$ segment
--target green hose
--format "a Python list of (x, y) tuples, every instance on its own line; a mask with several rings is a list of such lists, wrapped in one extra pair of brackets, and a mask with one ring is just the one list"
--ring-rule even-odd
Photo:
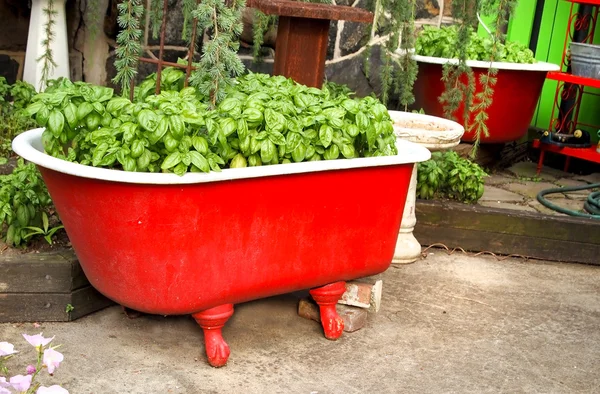
[(589, 189), (600, 188), (600, 183), (583, 186), (558, 188), (553, 188), (544, 190), (538, 193), (537, 199), (540, 203), (548, 208), (558, 212), (573, 216), (583, 217), (596, 219), (600, 219), (600, 192), (593, 192), (589, 194), (587, 200), (584, 204), (584, 209), (589, 213), (583, 213), (566, 209), (551, 203), (543, 197), (546, 195), (556, 193), (562, 193)]

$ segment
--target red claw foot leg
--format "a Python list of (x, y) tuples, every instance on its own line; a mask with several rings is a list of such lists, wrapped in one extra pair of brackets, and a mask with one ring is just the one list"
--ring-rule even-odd
[(222, 336), (222, 328), (233, 313), (233, 304), (225, 304), (204, 311), (193, 314), (192, 316), (203, 330), (204, 334), (206, 354), (210, 365), (214, 367), (221, 367), (226, 365), (230, 353), (230, 349), (228, 345), (224, 340)]
[(327, 339), (334, 340), (338, 339), (342, 334), (344, 327), (343, 319), (338, 314), (336, 308), (337, 303), (346, 290), (345, 282), (336, 282), (328, 285), (310, 290), (310, 294), (317, 304), (319, 304), (321, 321), (324, 331), (325, 336)]

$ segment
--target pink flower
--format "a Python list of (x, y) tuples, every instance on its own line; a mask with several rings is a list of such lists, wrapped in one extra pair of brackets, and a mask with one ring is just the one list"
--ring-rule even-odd
[(32, 376), (30, 375), (22, 376), (24, 375), (17, 375), (10, 378), (10, 383), (13, 388), (18, 392), (24, 392), (28, 390), (31, 385), (32, 380)]
[(6, 380), (6, 378), (4, 377), (0, 377), (0, 388), (2, 388), (9, 387), (10, 385)]
[(69, 394), (69, 392), (65, 389), (57, 385), (52, 385), (54, 386), (47, 387), (41, 386), (36, 392), (36, 394)]
[(45, 346), (51, 342), (54, 338), (54, 336), (51, 338), (45, 338), (41, 335), (44, 333), (42, 333), (35, 335), (31, 336), (26, 334), (23, 334), (23, 336), (27, 342), (31, 344), (33, 346), (40, 352), (40, 348)]
[(29, 375), (31, 375), (35, 373), (36, 371), (36, 367), (32, 365), (28, 365), (26, 368), (26, 373)]
[(0, 386), (0, 394), (13, 394), (9, 390), (5, 388)]
[(52, 375), (56, 367), (57, 369), (64, 358), (63, 354), (60, 353), (51, 348), (48, 349), (44, 350), (43, 358), (43, 362), (44, 366), (47, 366), (49, 374)]
[(14, 349), (14, 345), (11, 344), (7, 342), (0, 342), (0, 357), (10, 355), (16, 353), (16, 352)]

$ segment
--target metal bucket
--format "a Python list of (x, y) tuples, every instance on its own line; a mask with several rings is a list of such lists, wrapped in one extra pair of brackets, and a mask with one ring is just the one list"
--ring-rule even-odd
[(581, 43), (571, 42), (570, 46), (572, 74), (578, 76), (596, 79), (600, 79), (600, 45), (596, 45)]

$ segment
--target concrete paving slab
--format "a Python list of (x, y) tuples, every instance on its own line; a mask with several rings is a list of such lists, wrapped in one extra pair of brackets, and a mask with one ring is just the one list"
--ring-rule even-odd
[(66, 323), (45, 323), (38, 327), (29, 324), (0, 324), (0, 339), (14, 343), (21, 352), (7, 364), (25, 366), (29, 361), (26, 343), (22, 340), (21, 333), (55, 335), (66, 358), (51, 380), (44, 376), (44, 383), (60, 383), (72, 393), (343, 393), (595, 393), (600, 385), (600, 267), (510, 259), (499, 261), (491, 257), (471, 257), (457, 253), (450, 256), (443, 251), (431, 249), (427, 258), (410, 265), (395, 266), (373, 279), (383, 279), (383, 304), (380, 313), (370, 313), (366, 327), (335, 342), (324, 339), (319, 324), (296, 316), (297, 302), (304, 292), (250, 302), (236, 306), (236, 312), (223, 331), (233, 352), (226, 368), (214, 369), (206, 364), (201, 331), (190, 316), (176, 317), (146, 316), (133, 320), (126, 319), (119, 307), (112, 307), (74, 322)]
[(532, 212), (536, 212), (536, 210), (530, 206), (524, 203), (517, 203), (490, 201), (479, 201), (479, 205), (486, 207), (490, 207), (495, 208), (512, 210)]
[(499, 173), (495, 174), (492, 174), (487, 177), (484, 178), (484, 183), (487, 187), (489, 185), (491, 186), (495, 186), (502, 185), (516, 181), (516, 179), (512, 174), (506, 173)]
[(529, 162), (518, 162), (506, 170), (513, 174), (518, 178), (534, 179), (537, 178), (548, 181), (553, 181), (559, 178), (569, 177), (571, 175), (563, 171), (544, 166), (540, 175), (537, 175), (537, 163)]
[(600, 183), (600, 173), (594, 173), (592, 174), (587, 175), (583, 176), (576, 176), (575, 179), (579, 180), (592, 184)]
[[(547, 182), (528, 182), (526, 183), (513, 183), (505, 185), (506, 189), (519, 194), (526, 197), (530, 199), (535, 199), (538, 193), (543, 190), (560, 187), (555, 184)], [(558, 196), (559, 194), (553, 195)]]
[(492, 186), (485, 186), (483, 195), (479, 201), (482, 202), (488, 201), (499, 202), (520, 202), (524, 200), (523, 196), (513, 192), (502, 189), (498, 187)]

